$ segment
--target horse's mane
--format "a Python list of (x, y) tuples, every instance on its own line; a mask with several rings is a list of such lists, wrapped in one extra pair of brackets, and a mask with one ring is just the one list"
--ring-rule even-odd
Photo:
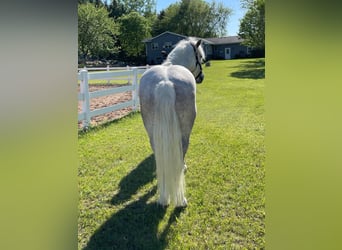
[[(184, 39), (180, 41), (176, 44), (174, 49), (170, 52), (167, 58), (167, 61), (173, 61), (179, 59), (177, 58), (186, 55), (188, 54), (186, 53), (184, 53), (187, 48), (188, 50), (188, 46), (189, 42), (194, 46), (196, 46), (196, 41), (197, 43), (198, 39), (191, 37), (187, 38), (189, 39)], [(202, 46), (198, 46), (200, 47), (197, 47), (197, 50), (200, 54), (200, 58), (201, 56), (202, 60), (205, 60), (205, 54), (203, 49)]]

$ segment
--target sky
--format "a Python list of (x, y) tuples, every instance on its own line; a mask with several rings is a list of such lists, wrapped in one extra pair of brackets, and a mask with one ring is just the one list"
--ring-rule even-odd
[[(240, 19), (242, 19), (246, 11), (245, 9), (241, 8), (240, 0), (226, 0), (224, 1), (216, 0), (216, 2), (222, 2), (224, 6), (230, 8), (233, 12), (229, 18), (226, 30), (227, 30), (227, 34), (225, 35), (232, 36), (237, 35), (237, 34), (239, 30)], [(158, 14), (162, 9), (166, 9), (169, 5), (173, 3), (178, 2), (177, 0), (156, 0), (156, 9)], [(206, 2), (210, 3), (212, 1), (210, 0), (206, 0)]]

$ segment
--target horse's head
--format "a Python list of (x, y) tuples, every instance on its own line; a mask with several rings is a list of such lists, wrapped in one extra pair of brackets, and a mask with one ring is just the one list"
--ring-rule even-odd
[(181, 65), (185, 67), (190, 70), (194, 77), (197, 83), (201, 83), (204, 79), (204, 75), (202, 71), (202, 64), (205, 60), (205, 55), (202, 46), (201, 47), (202, 40), (197, 40), (190, 38), (191, 39), (181, 40), (169, 54), (166, 61), (171, 63), (175, 65)]
[(190, 42), (190, 43), (193, 49), (195, 61), (194, 59), (194, 65), (193, 70), (190, 69), (194, 76), (195, 77), (196, 83), (202, 83), (203, 79), (204, 81), (204, 76), (202, 68), (202, 63), (204, 63), (205, 59), (204, 52), (201, 46), (202, 40), (199, 40), (195, 43), (191, 41)]

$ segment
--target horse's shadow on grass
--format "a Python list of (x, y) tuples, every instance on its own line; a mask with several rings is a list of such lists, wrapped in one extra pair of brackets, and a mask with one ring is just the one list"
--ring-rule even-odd
[(155, 176), (155, 165), (154, 156), (152, 154), (143, 161), (120, 182), (120, 192), (112, 198), (111, 203), (113, 205), (121, 204), (132, 199), (133, 201), (123, 208), (112, 215), (91, 237), (87, 245), (84, 250), (119, 249), (164, 249), (167, 245), (167, 235), (170, 227), (183, 210), (181, 209), (174, 209), (163, 231), (158, 234), (158, 226), (160, 222), (165, 216), (167, 209), (156, 204), (156, 202), (147, 202), (156, 194), (157, 188), (156, 186), (134, 201), (131, 196), (137, 192), (139, 188), (152, 181)]
[[(152, 154), (146, 158), (134, 169), (126, 176), (120, 181), (119, 186), (120, 190), (111, 200), (111, 204), (114, 205), (124, 202), (130, 199), (138, 190), (138, 189), (142, 187), (148, 183), (154, 181), (152, 180), (156, 177), (155, 172), (155, 159), (153, 154)], [(151, 197), (154, 195), (152, 193)]]
[(230, 75), (233, 77), (243, 79), (261, 79), (265, 78), (265, 61), (263, 60), (258, 60), (256, 61), (248, 61), (246, 62), (242, 65), (243, 69), (231, 73)]

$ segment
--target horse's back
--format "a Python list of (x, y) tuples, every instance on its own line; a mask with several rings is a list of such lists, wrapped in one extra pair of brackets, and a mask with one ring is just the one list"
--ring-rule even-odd
[(176, 92), (176, 95), (182, 96), (187, 95), (187, 96), (195, 94), (196, 85), (195, 80), (193, 76), (189, 70), (182, 66), (177, 65), (173, 65), (167, 66), (159, 65), (153, 67), (144, 73), (140, 81), (139, 94), (140, 98), (153, 98), (154, 90), (157, 84), (159, 84), (164, 81), (168, 81), (172, 82)]

